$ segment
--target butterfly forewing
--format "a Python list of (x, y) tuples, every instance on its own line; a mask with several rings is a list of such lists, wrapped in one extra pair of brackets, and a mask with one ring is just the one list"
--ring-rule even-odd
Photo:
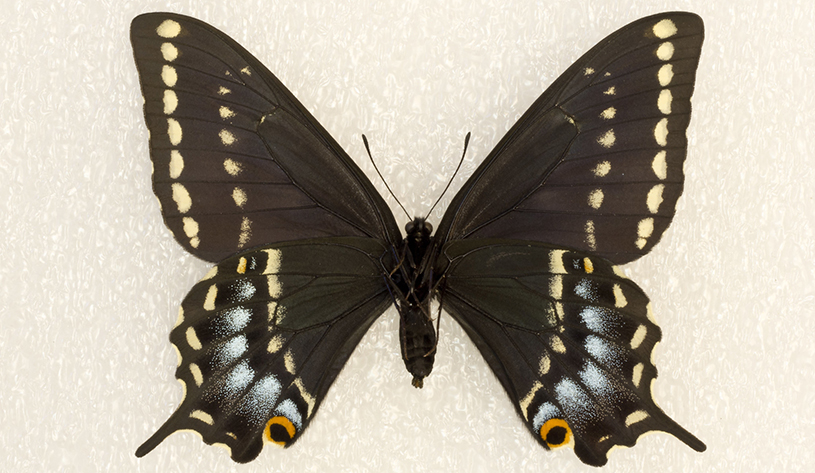
[[(261, 63), (223, 33), (197, 20), (179, 15), (158, 13), (138, 16), (131, 25), (131, 39), (145, 102), (144, 111), (150, 137), (154, 191), (160, 201), (165, 222), (182, 246), (195, 255), (214, 263), (240, 250), (281, 241), (331, 236), (369, 236), (397, 242), (400, 233), (387, 206), (361, 171), (295, 98)], [(316, 184), (303, 183), (303, 176), (313, 176), (317, 168)]]
[(596, 256), (543, 244), (501, 240), (467, 240), (449, 243), (443, 255), (449, 263), (443, 289), (445, 307), (465, 329), (485, 358), (513, 401), (519, 413), (538, 441), (548, 449), (572, 443), (579, 458), (586, 463), (598, 466), (605, 464), (608, 451), (615, 445), (632, 446), (643, 433), (655, 430), (669, 432), (696, 450), (704, 450), (704, 445), (661, 411), (652, 398), (650, 386), (657, 373), (650, 354), (662, 335), (651, 315), (648, 298), (633, 282), (627, 279), (608, 261)]
[(188, 429), (199, 432), (207, 444), (218, 443), (228, 446), (233, 459), (240, 462), (250, 461), (258, 455), (265, 439), (286, 446), (292, 444), (307, 426), (334, 379), (374, 319), (392, 303), (383, 279), (380, 261), (386, 248), (377, 240), (356, 238), (329, 238), (286, 243), (259, 248), (228, 258), (214, 267), (206, 277), (193, 288), (182, 303), (177, 324), (170, 337), (179, 354), (179, 364), (176, 375), (186, 388), (185, 398), (174, 414), (136, 453), (141, 457), (174, 431)]
[(703, 38), (703, 26), (700, 17), (686, 13), (666, 13), (639, 20), (609, 36), (570, 67), (535, 103), (502, 140), (458, 194), (439, 227), (439, 234), (448, 241), (461, 238), (506, 238), (539, 241), (596, 253), (618, 264), (634, 260), (652, 249), (670, 223), (682, 189), (687, 140), (685, 133), (690, 120), (690, 101)]

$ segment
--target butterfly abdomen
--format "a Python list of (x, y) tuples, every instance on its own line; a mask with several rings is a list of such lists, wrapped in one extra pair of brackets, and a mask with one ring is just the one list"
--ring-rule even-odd
[(432, 370), (435, 357), (436, 343), (436, 334), (432, 319), (429, 313), (429, 303), (427, 304), (405, 304), (400, 306), (400, 338), (403, 360), (407, 369), (413, 376), (412, 384), (418, 388), (422, 387), (424, 378), (428, 376)]

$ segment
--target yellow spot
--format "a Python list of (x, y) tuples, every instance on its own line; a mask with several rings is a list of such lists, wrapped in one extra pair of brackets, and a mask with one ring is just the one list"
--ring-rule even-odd
[(242, 172), (242, 166), (238, 163), (231, 159), (227, 158), (223, 164), (225, 169), (227, 173), (233, 176), (236, 176)]
[(198, 224), (193, 218), (189, 217), (184, 217), (182, 220), (183, 226), (183, 230), (188, 238), (193, 238), (198, 234), (199, 228)]
[(659, 47), (656, 52), (657, 57), (661, 60), (666, 61), (670, 60), (672, 58), (674, 51), (674, 45), (670, 42), (663, 42)]
[(203, 308), (208, 311), (213, 311), (215, 308), (215, 302), (217, 295), (218, 289), (216, 285), (212, 284), (209, 288), (205, 297), (205, 302), (204, 300)]
[(221, 118), (225, 119), (230, 118), (235, 116), (235, 113), (229, 108), (225, 106), (221, 106), (219, 109), (219, 113), (221, 117)]
[(247, 217), (243, 217), (241, 225), (239, 239), (238, 244), (238, 248), (243, 248), (248, 242), (251, 237), (251, 220)]
[(199, 350), (203, 347), (193, 327), (188, 327), (185, 333), (187, 342), (190, 347), (194, 350)]
[[(283, 446), (290, 442), (297, 432), (292, 422), (284, 416), (276, 416), (269, 420), (264, 430), (264, 436), (267, 441)], [(272, 427), (277, 425), (281, 426), (285, 429), (285, 433), (276, 428), (273, 435)], [(288, 437), (281, 437), (281, 435), (288, 435)]]
[(642, 343), (645, 339), (647, 332), (647, 327), (644, 325), (640, 325), (635, 332), (631, 340), (631, 344), (630, 345), (632, 350), (636, 350)]
[(597, 209), (601, 207), (604, 197), (604, 192), (600, 189), (595, 189), (589, 194), (588, 199), (588, 203), (592, 208)]
[(638, 231), (637, 229), (638, 238), (636, 242), (637, 247), (641, 249), (646, 245), (647, 239), (652, 235), (654, 228), (654, 222), (653, 218), (645, 218), (638, 223)]
[(194, 248), (198, 248), (198, 247), (200, 243), (200, 239), (197, 236), (190, 239), (190, 245)]
[(606, 148), (611, 148), (615, 143), (616, 139), (613, 129), (609, 129), (604, 135), (597, 139), (597, 142), (602, 146)]
[(181, 174), (183, 170), (184, 166), (184, 162), (182, 156), (178, 150), (173, 149), (170, 153), (169, 172), (169, 176), (173, 179), (177, 179)]
[[(173, 348), (177, 356), (177, 368), (181, 366), (183, 359), (181, 354), (177, 346), (176, 345), (171, 343), (171, 345)], [(182, 379), (181, 381), (179, 378), (179, 381), (184, 385), (185, 391), (185, 395), (186, 393), (186, 386)]]
[(530, 404), (538, 390), (540, 390), (543, 386), (539, 381), (535, 381), (532, 387), (528, 393), (519, 401), (519, 405), (526, 420), (528, 420), (528, 409)]
[(588, 76), (592, 74), (594, 74), (595, 70), (592, 68), (588, 68), (587, 66), (584, 71), (584, 75)]
[(211, 415), (201, 410), (195, 410), (190, 413), (190, 417), (200, 420), (205, 423), (209, 425), (214, 425), (214, 421)]
[(539, 374), (544, 377), (549, 371), (551, 367), (551, 362), (550, 358), (548, 354), (544, 353), (544, 355), (540, 358), (539, 363)]
[(174, 146), (178, 145), (182, 139), (182, 129), (179, 123), (175, 119), (169, 118), (167, 119), (168, 126), (168, 130), (167, 132), (170, 143)]
[(277, 353), (281, 349), (283, 344), (283, 340), (281, 336), (277, 335), (270, 340), (267, 347), (267, 351), (272, 354)]
[(166, 38), (172, 38), (177, 37), (181, 30), (181, 27), (179, 23), (173, 20), (168, 19), (164, 21), (160, 24), (156, 30), (156, 33), (160, 36)]
[(269, 290), (269, 294), (271, 298), (275, 299), (279, 299), (282, 292), (282, 290), (279, 279), (276, 274), (272, 274), (267, 277), (267, 282)]
[(549, 340), (550, 345), (553, 351), (562, 354), (566, 352), (566, 348), (561, 339), (557, 335), (552, 335)]
[(312, 414), (316, 401), (313, 395), (308, 392), (301, 378), (295, 378), (294, 384), (300, 392), (302, 399), (307, 403), (308, 407), (306, 417), (310, 418)]
[(296, 373), (296, 366), (292, 352), (289, 349), (284, 355), (284, 364), (285, 368), (289, 373), (294, 374)]
[[(192, 205), (192, 201), (188, 191), (182, 184), (178, 183), (174, 183), (171, 185), (172, 193), (172, 199), (176, 202), (179, 213), (185, 213), (189, 211)], [(187, 233), (190, 237), (194, 235)], [(196, 234), (197, 232), (197, 224), (196, 226)], [(186, 233), (186, 227), (185, 230)]]
[(239, 274), (245, 274), (246, 269), (247, 265), (247, 261), (245, 257), (241, 257), (237, 268), (236, 271)]
[(613, 287), (613, 293), (615, 300), (615, 307), (620, 308), (624, 308), (627, 304), (627, 300), (619, 284), (615, 284)]
[(570, 443), (572, 434), (570, 429), (565, 420), (558, 418), (552, 418), (544, 423), (540, 430), (540, 436), (549, 448), (554, 448), (561, 447)]
[(669, 19), (663, 19), (654, 25), (653, 30), (654, 35), (660, 39), (664, 39), (672, 36), (677, 33), (677, 28), (673, 21)]
[(633, 368), (632, 381), (635, 387), (639, 388), (639, 384), (640, 384), (643, 371), (644, 365), (643, 363), (639, 363)]
[(223, 129), (219, 132), (219, 136), (223, 144), (228, 146), (233, 144), (236, 140), (236, 139), (232, 133), (225, 129)]
[(169, 89), (164, 91), (163, 99), (164, 109), (164, 113), (168, 115), (173, 113), (176, 109), (178, 105), (178, 100), (176, 95), (174, 91)]
[(247, 196), (245, 192), (240, 187), (236, 187), (233, 189), (232, 196), (233, 200), (238, 207), (242, 208), (247, 201)]
[(658, 70), (658, 78), (660, 85), (664, 87), (670, 84), (673, 77), (672, 64), (665, 64)]
[(589, 274), (593, 273), (594, 269), (593, 267), (593, 263), (590, 258), (586, 257), (584, 257), (584, 261), (583, 259), (585, 271), (588, 275)]
[(667, 118), (662, 118), (654, 128), (654, 136), (657, 143), (661, 146), (666, 146), (667, 144), (668, 129), (667, 126), (668, 122)]
[(552, 250), (549, 254), (549, 272), (553, 274), (566, 274), (567, 272), (565, 269), (563, 262), (563, 256), (566, 250)]
[(267, 304), (268, 320), (270, 324), (274, 324), (275, 315), (276, 317), (278, 305), (276, 301), (271, 301)]
[(562, 302), (559, 301), (554, 304), (554, 311), (546, 314), (547, 318), (552, 324), (556, 324), (561, 323), (558, 327), (558, 332), (563, 333), (565, 329), (562, 323), (565, 313), (564, 308)]
[(612, 87), (610, 87), (605, 91), (604, 92), (605, 95), (615, 95), (616, 93), (616, 89), (613, 85)]
[(175, 60), (178, 56), (178, 50), (172, 43), (166, 42), (161, 45), (161, 52), (163, 57), (166, 61), (171, 62)]
[(220, 86), (218, 91), (217, 93), (222, 96), (227, 94), (231, 93), (231, 90), (223, 86)]
[(668, 89), (663, 89), (660, 93), (657, 103), (659, 109), (663, 114), (667, 115), (671, 113), (672, 97), (672, 92)]
[(241, 70), (240, 72), (248, 76), (251, 76), (251, 71), (249, 67), (247, 66), (242, 69)]
[(176, 84), (178, 79), (176, 70), (171, 66), (165, 64), (162, 68), (161, 75), (162, 81), (169, 87), (174, 87)]
[(605, 177), (609, 173), (611, 169), (611, 165), (609, 161), (604, 161), (597, 164), (597, 166), (593, 169), (593, 173), (598, 177)]
[(614, 118), (616, 114), (616, 108), (614, 107), (609, 107), (602, 112), (600, 116), (604, 119), (608, 120)]
[(266, 267), (263, 272), (263, 274), (276, 274), (280, 271), (281, 257), (281, 251), (278, 249), (268, 249), (264, 250), (267, 254), (267, 260)]
[(666, 157), (667, 153), (664, 149), (656, 154), (652, 163), (652, 169), (657, 177), (661, 180), (667, 179), (667, 166)]
[(562, 299), (563, 286), (562, 275), (556, 275), (550, 280), (549, 289), (550, 296), (554, 299), (558, 300)]
[(211, 279), (216, 275), (218, 274), (218, 267), (214, 265), (202, 279), (202, 281)]
[(654, 214), (658, 212), (660, 206), (663, 201), (663, 196), (664, 184), (658, 184), (651, 188), (647, 196), (647, 206), (650, 212)]
[(593, 220), (587, 220), (584, 229), (586, 233), (586, 244), (588, 245), (589, 249), (593, 251), (596, 249), (595, 225)]
[(193, 377), (194, 383), (195, 381), (196, 386), (200, 387), (203, 382), (203, 376), (201, 371), (197, 364), (192, 363), (189, 365), (189, 369)]
[(277, 312), (276, 316), (277, 322), (278, 324), (282, 322), (285, 319), (286, 315), (286, 310), (285, 306), (279, 306)]
[(626, 417), (625, 422), (626, 428), (649, 417), (648, 413), (643, 410), (639, 410), (632, 413)]

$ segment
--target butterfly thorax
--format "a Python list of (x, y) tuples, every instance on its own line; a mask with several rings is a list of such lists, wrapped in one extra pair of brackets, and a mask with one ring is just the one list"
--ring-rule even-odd
[(422, 218), (416, 218), (406, 225), (406, 235), (401, 253), (402, 262), (398, 271), (400, 277), (393, 278), (394, 284), (398, 290), (397, 306), (400, 314), (400, 341), (403, 360), (407, 369), (413, 376), (412, 384), (421, 389), (425, 377), (429, 375), (433, 367), (437, 338), (430, 311), (430, 302), (432, 294), (432, 277), (424, 273), (429, 266), (425, 264), (431, 245), (432, 226)]

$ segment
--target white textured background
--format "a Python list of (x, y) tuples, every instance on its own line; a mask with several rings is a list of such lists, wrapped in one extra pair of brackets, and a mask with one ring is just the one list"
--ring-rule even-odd
[(372, 177), (359, 134), (365, 132), (386, 177), (412, 213), (424, 214), (450, 177), (467, 131), (474, 132), (464, 171), (454, 182), (454, 191), (526, 108), (561, 71), (603, 37), (634, 19), (663, 10), (687, 9), (704, 17), (707, 33), (693, 103), (686, 187), (673, 225), (654, 252), (625, 270), (650, 296), (664, 335), (654, 357), (661, 372), (654, 394), (666, 412), (708, 444), (708, 452), (699, 455), (665, 433), (647, 436), (634, 448), (614, 451), (605, 471), (716, 472), (807, 471), (815, 462), (815, 270), (815, 181), (812, 145), (815, 104), (814, 5), (808, 1), (779, 0), (768, 6), (746, 2), (650, 1), (633, 8), (625, 1), (367, 0), (344, 6), (332, 1), (147, 2), (2, 0), (0, 6), (0, 460), (1, 471), (396, 471), (590, 471), (568, 449), (547, 453), (530, 437), (498, 383), (460, 328), (445, 316), (436, 367), (422, 391), (412, 388), (399, 356), (395, 311), (389, 311), (373, 326), (338, 379), (304, 437), (290, 450), (267, 448), (253, 464), (234, 465), (222, 449), (206, 446), (192, 433), (176, 433), (145, 458), (136, 460), (132, 452), (172, 413), (182, 394), (174, 375), (176, 357), (167, 339), (183, 295), (207, 270), (207, 265), (186, 254), (166, 231), (150, 188), (150, 165), (139, 90), (128, 38), (129, 21), (143, 11), (169, 10), (194, 15), (229, 33), (277, 74)]

